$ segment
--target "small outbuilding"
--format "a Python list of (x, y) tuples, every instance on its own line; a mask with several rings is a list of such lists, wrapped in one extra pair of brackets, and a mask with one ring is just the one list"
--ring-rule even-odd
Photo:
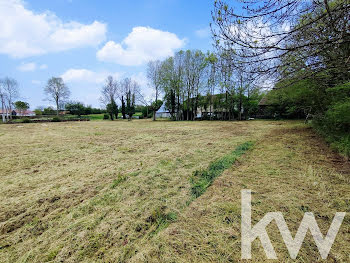
[(170, 115), (169, 111), (166, 110), (164, 105), (164, 103), (156, 113), (156, 118), (169, 118), (171, 117), (171, 113)]

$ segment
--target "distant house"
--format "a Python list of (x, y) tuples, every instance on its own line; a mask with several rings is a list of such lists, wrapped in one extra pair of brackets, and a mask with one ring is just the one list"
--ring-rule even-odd
[[(226, 93), (222, 93), (220, 94), (213, 94), (211, 100), (212, 100), (212, 104), (208, 105), (207, 108), (200, 107), (202, 106), (197, 107), (196, 116), (196, 118), (201, 119), (207, 119), (211, 118), (218, 119), (233, 119), (233, 113), (228, 110), (228, 109), (221, 107), (215, 107), (214, 105), (219, 102), (220, 105), (226, 101)], [(244, 111), (243, 104), (241, 108), (241, 113), (245, 112)], [(238, 111), (237, 105), (233, 110)]]
[[(36, 115), (35, 112), (29, 110), (23, 111), (13, 110), (11, 113), (12, 116), (27, 117), (35, 116)], [(7, 115), (7, 112), (5, 111), (3, 112), (0, 108), (0, 116)]]
[(160, 109), (156, 112), (156, 118), (169, 118), (171, 117), (171, 113), (170, 115), (169, 111), (166, 110), (164, 104), (163, 104)]
[(69, 111), (65, 110), (60, 110), (59, 113), (59, 115), (66, 115), (70, 113)]
[(271, 107), (273, 104), (269, 101), (267, 96), (264, 96), (260, 101), (258, 104), (259, 109), (258, 112), (258, 118), (269, 118), (271, 114), (268, 109), (270, 105)]
[(14, 110), (13, 112), (17, 113), (15, 115), (15, 116), (28, 117), (34, 116), (36, 115), (35, 112), (34, 112), (30, 110), (22, 111)]

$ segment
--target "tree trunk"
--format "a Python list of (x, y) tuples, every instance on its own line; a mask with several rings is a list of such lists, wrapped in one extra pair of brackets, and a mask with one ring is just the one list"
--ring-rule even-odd
[(176, 117), (177, 115), (176, 120), (179, 121), (180, 117), (180, 96), (178, 92), (177, 97), (177, 112)]
[(56, 99), (56, 105), (57, 113), (57, 117), (59, 117), (59, 106), (58, 99)]
[(8, 118), (12, 120), (13, 119), (12, 116), (12, 108), (11, 103), (9, 103), (9, 107), (8, 114), (9, 112)]
[(209, 112), (210, 110), (210, 120), (212, 120), (212, 113), (213, 99), (213, 94), (211, 94), (210, 99)]
[(189, 121), (189, 111), (190, 99), (190, 95), (188, 91), (187, 102), (187, 121)]
[(4, 102), (2, 99), (2, 119), (3, 123), (6, 123), (5, 110), (4, 106)]
[(240, 95), (239, 108), (239, 119), (241, 122), (242, 118), (242, 99)]
[[(158, 95), (158, 88), (156, 88), (156, 94), (155, 105), (157, 105)], [(153, 121), (156, 121), (156, 112), (154, 108), (153, 113)]]
[(185, 102), (184, 104), (185, 97), (185, 93), (183, 93), (182, 101), (183, 103), (183, 109), (182, 116), (182, 120), (185, 120)]

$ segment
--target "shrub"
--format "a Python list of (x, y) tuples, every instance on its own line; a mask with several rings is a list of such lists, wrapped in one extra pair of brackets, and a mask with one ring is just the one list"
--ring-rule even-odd
[(24, 123), (31, 123), (32, 121), (28, 118), (23, 119), (21, 122)]
[(328, 111), (327, 111), (325, 116), (327, 120), (329, 125), (333, 128), (337, 130), (345, 132), (349, 132), (350, 130), (350, 99), (348, 99), (343, 101), (333, 104)]
[(104, 114), (103, 119), (104, 120), (108, 120), (109, 119), (109, 115), (108, 114)]
[(350, 156), (350, 99), (345, 99), (331, 105), (324, 115), (320, 115), (315, 117), (313, 121), (313, 126), (318, 132), (320, 134), (325, 137), (326, 141), (330, 143), (332, 148), (338, 151), (343, 155), (349, 158)]
[(331, 147), (335, 149), (341, 153), (343, 155), (349, 158), (350, 158), (350, 135), (348, 135), (344, 134), (344, 135), (338, 138), (331, 143)]
[(59, 117), (55, 117), (50, 121), (55, 122), (61, 122), (61, 119)]

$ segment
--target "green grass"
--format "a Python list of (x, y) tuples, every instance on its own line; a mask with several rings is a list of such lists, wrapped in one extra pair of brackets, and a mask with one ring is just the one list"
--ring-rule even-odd
[(191, 178), (191, 183), (192, 187), (191, 188), (192, 200), (198, 197), (203, 194), (206, 190), (213, 182), (217, 177), (221, 175), (224, 171), (232, 166), (236, 162), (237, 158), (241, 156), (253, 146), (253, 143), (249, 141), (244, 143), (240, 145), (233, 151), (229, 154), (213, 162), (209, 165), (208, 169), (204, 170), (196, 170)]
[[(137, 112), (132, 116), (141, 116), (142, 114), (142, 112)], [(118, 114), (118, 118), (122, 118), (122, 114), (120, 111)]]
[(150, 234), (151, 237), (155, 235), (166, 228), (172, 223), (175, 222), (178, 216), (176, 212), (171, 212), (165, 213), (164, 208), (165, 207), (157, 207), (156, 209), (152, 211), (151, 216), (148, 217), (146, 221), (149, 223), (153, 224), (155, 226), (153, 230)]
[(91, 114), (86, 116), (89, 117), (91, 121), (99, 121), (103, 120), (103, 118), (104, 114)]
[(119, 174), (117, 178), (117, 179), (114, 180), (111, 186), (112, 189), (116, 188), (120, 183), (124, 182), (124, 181), (128, 178), (124, 175)]

